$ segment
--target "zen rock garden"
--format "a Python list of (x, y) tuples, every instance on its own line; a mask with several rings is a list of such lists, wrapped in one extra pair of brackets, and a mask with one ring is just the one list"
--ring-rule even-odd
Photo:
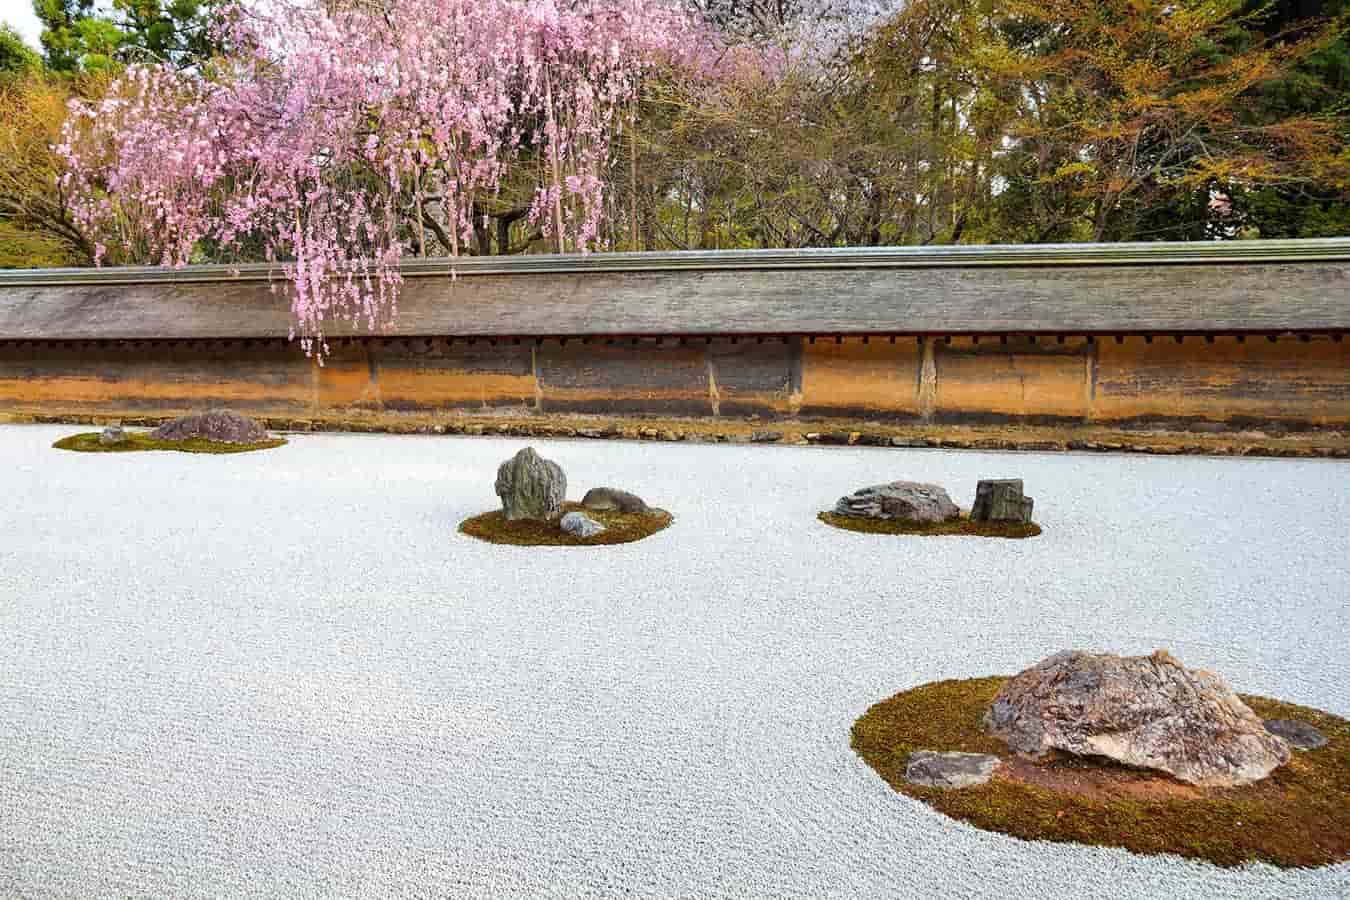
[(649, 536), (669, 525), (674, 518), (666, 511), (649, 507), (641, 497), (627, 491), (609, 487), (596, 487), (588, 490), (579, 503), (566, 502), (567, 478), (561, 467), (527, 447), (499, 466), (494, 488), (503, 508), (470, 518), (460, 525), (460, 532), (489, 542), (522, 545), (595, 545), (629, 543)]
[(1283, 866), (1321, 865), (1350, 859), (1350, 810), (1342, 788), (1350, 763), (1350, 722), (1327, 713), (1261, 697), (1238, 696), (1218, 674), (1189, 668), (1162, 649), (1149, 656), (1129, 657), (1080, 651), (1059, 652), (1014, 676), (931, 683), (902, 693), (869, 709), (854, 725), (852, 747), (894, 788), (979, 827), (1025, 838), (1112, 845), (1146, 853), (1173, 853), (1230, 865), (1257, 859)]
[(119, 424), (107, 426), (100, 432), (76, 434), (55, 442), (55, 448), (82, 452), (127, 452), (161, 450), (171, 450), (183, 452), (227, 454), (279, 447), (287, 443), (284, 439), (272, 437), (256, 420), (227, 409), (214, 409), (192, 414), (171, 420), (148, 432), (126, 430)]
[(847, 530), (869, 533), (931, 535), (957, 534), (996, 537), (1024, 538), (1039, 535), (1042, 528), (1032, 520), (1033, 498), (1025, 496), (1022, 479), (980, 480), (969, 514), (964, 514), (944, 488), (936, 484), (907, 481), (898, 481), (862, 488), (839, 499), (833, 510), (820, 513), (818, 518), (829, 525)]

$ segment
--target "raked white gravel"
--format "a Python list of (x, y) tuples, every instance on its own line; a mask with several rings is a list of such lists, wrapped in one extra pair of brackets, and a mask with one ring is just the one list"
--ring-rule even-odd
[[(1232, 870), (1116, 850), (1022, 842), (958, 824), (892, 791), (849, 750), (849, 726), (872, 703), (927, 680), (1013, 672), (1062, 647), (1140, 653), (1166, 646), (1189, 665), (1217, 669), (1237, 688), (1350, 715), (1350, 464), (1331, 462), (320, 435), (295, 437), (284, 449), (238, 456), (80, 455), (49, 448), (69, 427), (4, 426), (0, 441), (0, 897), (878, 897), (1329, 898), (1350, 896), (1350, 864), (1310, 871)], [(676, 514), (673, 527), (639, 544), (589, 549), (493, 547), (456, 534), (459, 520), (494, 506), (495, 466), (528, 442), (565, 467), (573, 497), (600, 483), (629, 489)], [(858, 486), (899, 478), (941, 482), (966, 506), (980, 477), (1024, 477), (1046, 534), (1030, 541), (865, 536), (825, 528), (813, 516)]]

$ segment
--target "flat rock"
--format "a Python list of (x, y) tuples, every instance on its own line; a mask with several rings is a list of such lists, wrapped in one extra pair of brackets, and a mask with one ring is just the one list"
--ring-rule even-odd
[(105, 445), (112, 445), (124, 443), (129, 439), (121, 425), (114, 425), (103, 428), (99, 438), (100, 444)]
[(1022, 479), (1000, 479), (978, 481), (975, 500), (972, 506), (970, 515), (971, 521), (997, 522), (1031, 523), (1034, 504), (1033, 498), (1024, 496)]
[(1268, 731), (1260, 718), (1214, 673), (1188, 669), (1164, 650), (1140, 658), (1065, 650), (1016, 675), (1004, 684), (984, 718), (987, 729), (1017, 752), (1034, 758), (1054, 749), (1081, 756), (1103, 757), (1131, 766), (1162, 771), (1188, 783), (1206, 787), (1233, 787), (1258, 781), (1291, 758), (1287, 742)]
[(505, 516), (508, 520), (529, 519), (551, 521), (561, 517), (567, 484), (565, 474), (557, 463), (543, 458), (532, 448), (527, 447), (518, 452), (513, 458), (500, 465), (495, 484), (495, 492), (501, 499)]
[(561, 529), (565, 532), (580, 538), (588, 538), (604, 531), (604, 526), (582, 513), (573, 511), (563, 515), (560, 522)]
[(645, 513), (649, 511), (649, 507), (642, 498), (629, 492), (614, 488), (604, 487), (597, 487), (587, 491), (582, 500), (582, 505), (588, 509), (600, 511), (615, 510), (625, 513)]
[(203, 413), (193, 414), (175, 419), (158, 427), (151, 435), (157, 440), (176, 441), (197, 438), (218, 442), (243, 444), (258, 443), (268, 439), (268, 433), (257, 421), (227, 409), (214, 409)]
[(1307, 751), (1320, 748), (1328, 744), (1328, 739), (1320, 730), (1308, 723), (1300, 720), (1280, 719), (1264, 720), (1264, 725), (1267, 730), (1283, 739), (1296, 749)]
[(882, 519), (896, 519), (924, 523), (934, 523), (946, 521), (959, 517), (959, 510), (946, 491), (939, 485), (905, 481), (895, 482), (863, 488), (839, 500), (835, 509), (836, 514)]
[(979, 785), (989, 781), (1000, 763), (1000, 758), (992, 755), (958, 752), (941, 752), (920, 750), (910, 753), (905, 773), (906, 780), (915, 785), (944, 788), (963, 788)]

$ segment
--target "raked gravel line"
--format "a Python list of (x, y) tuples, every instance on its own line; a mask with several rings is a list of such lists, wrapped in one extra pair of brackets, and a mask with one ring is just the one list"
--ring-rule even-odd
[[(1166, 646), (1188, 664), (1219, 670), (1238, 688), (1349, 715), (1350, 464), (1341, 462), (534, 441), (568, 472), (573, 497), (602, 482), (632, 489), (677, 514), (672, 528), (640, 544), (591, 550), (498, 548), (457, 535), (456, 522), (492, 506), (495, 466), (527, 442), (515, 439), (302, 435), (280, 450), (236, 456), (80, 455), (49, 449), (70, 428), (7, 426), (0, 441), (0, 897), (439, 896), (1325, 898), (1350, 896), (1350, 864), (1310, 871), (1232, 870), (1111, 850), (1022, 842), (957, 824), (891, 790), (848, 749), (850, 724), (872, 703), (925, 680), (1012, 672), (1065, 646), (1142, 653)], [(942, 481), (966, 505), (979, 477), (1024, 476), (1047, 532), (1037, 540), (885, 538), (830, 530), (813, 516), (851, 488), (894, 478)]]

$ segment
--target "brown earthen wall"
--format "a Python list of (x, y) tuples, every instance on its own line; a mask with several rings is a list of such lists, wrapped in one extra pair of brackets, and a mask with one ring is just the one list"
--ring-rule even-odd
[(1350, 425), (1350, 343), (1322, 335), (1279, 337), (1159, 337), (973, 338), (775, 338), (529, 340), (359, 339), (335, 343), (323, 367), (284, 341), (0, 342), (0, 413), (167, 414), (221, 403), (257, 414), (315, 416), (362, 412), (438, 414), (473, 412), (549, 414), (578, 413), (783, 418), (846, 418), (889, 422), (1162, 423), (1185, 429), (1197, 423), (1277, 423), (1294, 428)]

